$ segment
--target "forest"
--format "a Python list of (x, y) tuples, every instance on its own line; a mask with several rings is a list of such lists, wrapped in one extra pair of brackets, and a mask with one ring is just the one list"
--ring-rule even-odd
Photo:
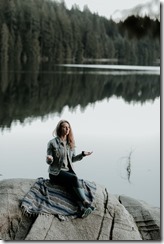
[(159, 65), (160, 55), (160, 20), (148, 17), (130, 16), (122, 22), (116, 23), (113, 20), (91, 13), (86, 5), (82, 11), (79, 10), (78, 6), (74, 5), (71, 10), (67, 9), (64, 1), (60, 2), (48, 0), (0, 0), (0, 71), (16, 70), (20, 70), (22, 64), (27, 63), (33, 64), (35, 70), (39, 69), (40, 63), (44, 62), (63, 63), (83, 63), (90, 59), (107, 59), (114, 60), (116, 64), (150, 65)]

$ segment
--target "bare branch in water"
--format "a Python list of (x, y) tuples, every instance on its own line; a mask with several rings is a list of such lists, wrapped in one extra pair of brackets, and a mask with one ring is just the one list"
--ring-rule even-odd
[(129, 183), (131, 183), (130, 179), (131, 175), (131, 168), (132, 162), (131, 157), (132, 159), (132, 154), (134, 150), (130, 149), (132, 150), (130, 151), (128, 156), (122, 158), (122, 159), (126, 159), (126, 169), (125, 167), (127, 175), (126, 179), (128, 179)]
[(126, 166), (127, 173), (127, 177), (130, 184), (131, 169), (131, 160), (132, 152), (134, 151), (131, 150), (128, 157), (127, 158), (127, 168)]

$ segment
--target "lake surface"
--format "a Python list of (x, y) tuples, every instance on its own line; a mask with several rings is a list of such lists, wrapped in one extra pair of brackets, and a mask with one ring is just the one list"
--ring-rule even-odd
[(46, 67), (40, 71), (33, 73), (30, 68), (20, 72), (14, 72), (7, 74), (1, 74), (0, 122), (1, 134), (0, 145), (1, 179), (14, 178), (34, 178), (43, 177), (48, 178), (48, 166), (45, 162), (47, 143), (52, 137), (52, 132), (60, 119), (65, 119), (71, 122), (76, 142), (76, 153), (80, 153), (83, 150), (92, 150), (93, 154), (74, 164), (77, 175), (81, 178), (96, 182), (107, 187), (110, 193), (117, 194), (121, 194), (145, 201), (154, 206), (160, 207), (160, 78), (159, 67), (153, 69), (136, 68), (129, 66), (128, 70), (120, 67), (103, 67), (98, 65), (86, 66), (65, 65), (48, 68)]

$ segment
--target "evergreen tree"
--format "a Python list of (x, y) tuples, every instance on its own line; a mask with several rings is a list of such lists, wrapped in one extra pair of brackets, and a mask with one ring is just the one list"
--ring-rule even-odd
[[(129, 16), (126, 20), (116, 24), (112, 19), (109, 20), (96, 14), (92, 14), (86, 5), (81, 12), (76, 4), (71, 10), (67, 9), (64, 1), (60, 2), (48, 0), (0, 0), (0, 30), (2, 31), (4, 23), (8, 29), (8, 52), (10, 65), (14, 67), (15, 62), (19, 57), (21, 62), (29, 62), (33, 59), (38, 62), (43, 62), (47, 61), (52, 62), (81, 62), (85, 59), (99, 59), (103, 58), (114, 59), (118, 59), (119, 63), (144, 64), (144, 65), (153, 64), (160, 58), (160, 22), (157, 20), (152, 20), (147, 16), (143, 18), (134, 16)], [(1, 46), (0, 50), (3, 50), (2, 45), (2, 35), (1, 38)]]

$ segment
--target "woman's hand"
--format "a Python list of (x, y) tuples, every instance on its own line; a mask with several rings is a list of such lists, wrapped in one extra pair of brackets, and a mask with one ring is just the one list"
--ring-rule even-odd
[(83, 155), (86, 156), (88, 156), (92, 154), (93, 152), (94, 151), (90, 152), (83, 151)]
[(51, 155), (47, 155), (47, 160), (53, 162), (53, 157)]

